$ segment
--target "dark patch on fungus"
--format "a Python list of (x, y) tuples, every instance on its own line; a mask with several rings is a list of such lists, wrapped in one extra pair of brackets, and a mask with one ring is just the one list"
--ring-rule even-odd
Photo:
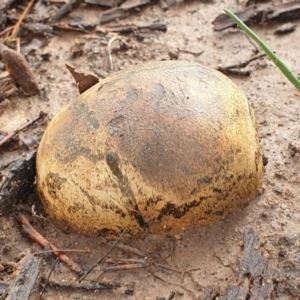
[(92, 116), (92, 112), (89, 107), (82, 102), (77, 102), (75, 105), (70, 108), (70, 112), (71, 111), (74, 118), (78, 120), (83, 120), (88, 124), (89, 124), (95, 129), (99, 129), (100, 127), (99, 121), (98, 121), (96, 117)]
[(206, 184), (211, 184), (213, 180), (213, 178), (208, 176), (205, 176), (205, 177), (197, 179), (197, 185)]
[(148, 225), (144, 220), (140, 212), (139, 211), (134, 194), (131, 189), (129, 183), (128, 178), (122, 174), (121, 170), (119, 167), (120, 159), (117, 153), (113, 152), (106, 154), (106, 161), (114, 176), (116, 176), (118, 180), (119, 184), (119, 188), (124, 196), (128, 200), (129, 208), (128, 207), (129, 212), (135, 219), (141, 228), (145, 228), (149, 226)]
[(56, 157), (61, 161), (64, 163), (67, 163), (76, 159), (77, 157), (82, 156), (86, 157), (86, 158), (94, 163), (95, 163), (100, 160), (103, 160), (104, 156), (98, 149), (99, 153), (97, 154), (92, 154), (90, 148), (81, 145), (82, 143), (81, 141), (73, 139), (71, 136), (70, 138), (66, 139), (65, 145), (66, 144), (67, 151), (61, 152), (57, 152)]
[(48, 192), (53, 198), (57, 198), (56, 193), (56, 191), (61, 189), (61, 185), (67, 181), (67, 179), (65, 178), (61, 178), (57, 173), (53, 173), (51, 172), (49, 173), (48, 173), (45, 179), (48, 191)]
[(175, 219), (179, 219), (183, 217), (188, 211), (194, 207), (196, 207), (200, 204), (201, 200), (193, 200), (192, 202), (176, 207), (174, 204), (169, 202), (165, 204), (165, 205), (161, 210), (159, 215), (157, 218), (158, 221), (162, 220), (165, 216), (169, 216), (172, 215)]

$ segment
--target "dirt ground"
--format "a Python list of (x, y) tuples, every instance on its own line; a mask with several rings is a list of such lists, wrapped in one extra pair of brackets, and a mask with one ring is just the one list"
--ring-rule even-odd
[[(106, 262), (106, 266), (119, 265), (118, 259), (140, 259), (148, 264), (139, 268), (109, 271), (100, 265), (83, 281), (87, 284), (112, 283), (113, 289), (86, 289), (74, 287), (77, 276), (61, 263), (56, 265), (42, 299), (211, 299), (262, 299), (253, 292), (258, 287), (253, 277), (246, 272), (241, 280), (241, 262), (245, 256), (243, 238), (245, 230), (251, 228), (259, 235), (260, 241), (255, 249), (269, 266), (269, 273), (260, 269), (260, 289), (264, 284), (272, 286), (263, 299), (300, 299), (300, 207), (299, 203), (300, 185), (300, 126), (300, 95), (268, 59), (264, 58), (247, 65), (246, 69), (251, 71), (251, 77), (230, 77), (245, 93), (253, 107), (257, 118), (259, 136), (264, 155), (268, 158), (262, 191), (248, 206), (211, 226), (191, 229), (175, 236), (165, 236), (149, 235), (123, 242), (144, 252), (145, 257), (140, 257), (131, 251), (117, 248), (108, 256), (113, 263)], [(130, 65), (152, 60), (170, 59), (175, 52), (180, 60), (195, 61), (212, 67), (225, 66), (244, 61), (251, 57), (255, 49), (245, 35), (236, 29), (229, 29), (216, 33), (211, 23), (224, 7), (236, 11), (243, 8), (234, 1), (217, 0), (212, 2), (190, 1), (178, 3), (164, 10), (159, 4), (150, 4), (133, 12), (125, 19), (113, 22), (114, 24), (163, 23), (167, 25), (167, 32), (145, 30), (124, 35), (115, 33), (101, 34), (104, 25), (88, 33), (63, 31), (49, 38), (49, 43), (26, 56), (43, 92), (41, 96), (26, 97), (21, 91), (10, 97), (10, 103), (3, 111), (0, 117), (0, 130), (6, 132), (14, 130), (44, 111), (50, 113), (46, 119), (19, 135), (24, 145), (12, 151), (0, 151), (1, 178), (5, 174), (2, 167), (22, 157), (37, 147), (38, 141), (48, 121), (63, 106), (76, 99), (78, 92), (74, 81), (66, 67), (66, 63), (85, 73), (98, 76), (104, 72), (110, 73)], [(90, 249), (91, 253), (73, 252), (68, 254), (78, 263), (85, 266), (92, 266), (107, 250), (111, 244), (101, 238), (89, 238), (57, 227), (45, 214), (37, 196), (32, 194), (20, 203), (1, 204), (7, 211), (1, 210), (0, 229), (0, 283), (11, 284), (22, 269), (20, 258), (26, 254), (28, 249), (34, 253), (42, 250), (39, 246), (22, 235), (14, 217), (16, 212), (24, 212), (32, 224), (49, 240), (62, 249)], [(254, 30), (266, 41), (296, 74), (300, 75), (299, 47), (300, 33), (299, 28), (286, 35), (273, 35), (279, 24), (269, 24), (262, 26), (253, 26)], [(89, 23), (97, 22), (102, 9), (96, 6), (89, 6), (83, 3), (61, 22), (68, 23), (71, 19)], [(39, 278), (46, 278), (54, 261), (44, 256)], [(109, 67), (107, 43), (114, 35), (119, 38), (112, 44), (113, 70)], [(234, 286), (246, 289), (245, 297), (240, 294), (230, 294), (229, 289)], [(82, 53), (73, 58), (75, 44), (82, 48)], [(33, 204), (36, 214), (31, 213)], [(30, 299), (39, 299), (36, 294)], [(299, 26), (299, 21), (293, 21)]]

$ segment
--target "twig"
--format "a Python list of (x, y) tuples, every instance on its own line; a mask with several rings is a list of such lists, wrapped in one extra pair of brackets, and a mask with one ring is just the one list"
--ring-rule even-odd
[(79, 283), (91, 272), (93, 271), (95, 267), (101, 263), (107, 256), (116, 246), (120, 241), (125, 233), (127, 229), (126, 227), (122, 232), (118, 238), (110, 247), (104, 255), (98, 260), (96, 264), (89, 269), (79, 280)]
[(103, 267), (102, 270), (105, 271), (116, 271), (132, 269), (141, 268), (145, 268), (147, 265), (140, 263), (133, 263), (129, 264), (113, 266)]
[(49, 273), (45, 283), (39, 297), (39, 300), (41, 300), (47, 285), (49, 282), (50, 277), (52, 272), (53, 271), (55, 266), (59, 259), (58, 257), (57, 257), (54, 262)]
[(136, 248), (126, 245), (121, 243), (122, 244), (117, 245), (118, 248), (124, 251), (133, 253), (141, 257), (146, 257), (147, 255), (143, 252)]
[(34, 0), (30, 0), (27, 6), (23, 12), (19, 19), (15, 25), (11, 35), (9, 39), (9, 42), (14, 39), (16, 35), (23, 20), (27, 14), (31, 7), (34, 2)]
[[(259, 54), (241, 63), (234, 64), (226, 67), (219, 67), (216, 69), (222, 72), (227, 73), (229, 72), (234, 73), (234, 70), (231, 69), (236, 69), (245, 68), (249, 63), (262, 57), (266, 56), (266, 54), (262, 53), (263, 54)], [(240, 70), (238, 74), (244, 75), (245, 76), (249, 76), (250, 74), (251, 73), (243, 72), (245, 73), (240, 73)]]
[(9, 35), (10, 33), (14, 28), (14, 26), (10, 26), (6, 28), (1, 32), (0, 33), (0, 37)]
[(181, 288), (190, 293), (194, 296), (195, 296), (194, 292), (191, 290), (182, 285), (178, 284), (174, 282), (171, 282), (159, 276), (155, 273), (149, 270), (148, 271), (149, 273), (156, 278), (165, 283), (169, 285), (170, 286), (176, 286)]
[[(64, 252), (84, 252), (91, 253), (91, 250), (87, 249), (85, 250), (67, 249), (58, 249), (55, 251)], [(53, 253), (53, 250), (44, 250), (46, 251), (41, 251), (32, 253), (33, 255), (37, 255), (49, 253)]]
[(175, 272), (181, 274), (185, 273), (179, 270), (176, 270), (168, 267), (161, 264), (160, 264), (153, 262), (153, 265), (160, 268), (164, 269), (168, 271)]
[(22, 214), (18, 214), (15, 218), (17, 222), (21, 225), (21, 231), (23, 234), (28, 236), (37, 243), (43, 248), (49, 245), (52, 250), (54, 255), (59, 258), (59, 260), (68, 266), (69, 268), (80, 276), (84, 275), (84, 271), (81, 266), (73, 261), (72, 259), (62, 252), (60, 252), (58, 248), (54, 245), (51, 243), (38, 232), (35, 229), (29, 222), (26, 217)]
[(39, 114), (39, 116), (30, 121), (29, 121), (25, 124), (16, 130), (7, 135), (3, 138), (0, 141), (0, 146), (1, 146), (7, 142), (16, 135), (20, 132), (25, 130), (30, 126), (36, 122), (46, 117), (47, 115), (48, 114), (42, 111)]
[(240, 32), (245, 35), (250, 44), (254, 47), (255, 51), (255, 55), (256, 54), (259, 52), (259, 48), (257, 46), (251, 39), (243, 30), (239, 29), (239, 33)]
[[(56, 280), (52, 278), (49, 282), (49, 285), (52, 286), (63, 288), (73, 289), (92, 290), (112, 289), (115, 287), (119, 287), (121, 285), (118, 283), (114, 284), (97, 282), (97, 283), (90, 282), (82, 283), (77, 283), (66, 281), (56, 281)], [(46, 281), (46, 278), (43, 276), (41, 277), (43, 281)]]
[(118, 265), (108, 266), (103, 266), (100, 270), (107, 271), (127, 270), (129, 269), (142, 268), (148, 267), (149, 265), (148, 261), (145, 259), (119, 259), (113, 260), (115, 259), (111, 260), (106, 260), (105, 263), (117, 264)]

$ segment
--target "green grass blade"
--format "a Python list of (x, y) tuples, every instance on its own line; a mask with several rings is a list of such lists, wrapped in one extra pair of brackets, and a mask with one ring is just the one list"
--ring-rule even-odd
[(262, 39), (261, 39), (246, 25), (235, 15), (230, 11), (226, 9), (224, 9), (225, 13), (240, 27), (243, 31), (257, 43), (281, 71), (294, 86), (300, 91), (300, 82), (299, 80), (291, 71), (273, 52), (265, 43)]

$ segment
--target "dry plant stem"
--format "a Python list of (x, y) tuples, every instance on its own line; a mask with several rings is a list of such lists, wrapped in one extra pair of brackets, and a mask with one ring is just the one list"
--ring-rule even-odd
[[(84, 250), (68, 249), (57, 249), (57, 251), (62, 252), (84, 252), (91, 253), (91, 250), (88, 249)], [(54, 252), (51, 250), (44, 250), (46, 251), (41, 251), (32, 253), (32, 255), (36, 255), (50, 253)]]
[(178, 284), (174, 282), (169, 281), (165, 279), (164, 278), (159, 276), (155, 273), (151, 271), (148, 271), (150, 274), (159, 280), (167, 284), (169, 285), (167, 286), (176, 286), (183, 289), (189, 293), (191, 293), (195, 298), (195, 295), (193, 291), (189, 289), (182, 285)]
[(80, 282), (98, 265), (104, 260), (107, 256), (116, 246), (120, 241), (125, 233), (127, 229), (126, 227), (122, 232), (118, 238), (110, 247), (104, 255), (98, 260), (96, 264), (89, 269), (79, 280), (79, 282)]
[(20, 132), (25, 130), (31, 125), (40, 120), (41, 120), (47, 116), (47, 113), (41, 111), (39, 115), (39, 116), (32, 120), (27, 122), (27, 123), (22, 126), (16, 130), (7, 135), (1, 140), (0, 141), (0, 146), (1, 146), (7, 142), (16, 135)]
[(59, 251), (59, 250), (56, 246), (51, 243), (38, 232), (37, 232), (27, 219), (24, 214), (18, 214), (15, 218), (17, 222), (21, 225), (21, 230), (22, 234), (26, 235), (29, 237), (42, 247), (44, 248), (48, 244), (52, 250), (54, 255), (59, 258), (59, 260), (68, 266), (69, 268), (80, 276), (81, 276), (85, 273), (84, 272), (80, 265), (76, 263), (70, 258), (65, 254)]
[(9, 35), (10, 33), (14, 28), (14, 26), (11, 26), (6, 28), (1, 32), (0, 33), (0, 37), (6, 36), (5, 37)]
[(259, 54), (249, 59), (244, 62), (235, 64), (226, 67), (222, 67), (216, 68), (220, 71), (223, 72), (232, 71), (232, 69), (237, 69), (244, 68), (251, 62), (262, 57), (266, 56), (266, 54), (262, 53), (264, 54)]
[(11, 35), (9, 39), (9, 42), (14, 39), (18, 32), (20, 26), (23, 20), (27, 14), (31, 7), (34, 2), (34, 0), (30, 0), (27, 6), (23, 12), (19, 19), (15, 25)]
[[(102, 283), (100, 282), (93, 282), (79, 283), (69, 282), (68, 280), (64, 281), (57, 280), (53, 278), (49, 281), (49, 284), (47, 284), (57, 288), (65, 288), (73, 290), (77, 289), (86, 290), (97, 290), (110, 289), (110, 290), (114, 288), (114, 286), (118, 286), (118, 285)], [(45, 282), (47, 281), (47, 277), (46, 279), (44, 275), (40, 278)]]
[(145, 264), (137, 263), (130, 263), (132, 264), (120, 265), (116, 266), (104, 267), (101, 269), (104, 271), (116, 271), (132, 269), (141, 268), (145, 268), (146, 266)]
[(118, 247), (118, 248), (124, 251), (133, 253), (141, 257), (146, 257), (147, 255), (143, 252), (136, 248), (123, 244), (120, 244), (116, 246)]
[(110, 67), (112, 71), (114, 67), (113, 64), (113, 60), (111, 52), (112, 52), (111, 49), (112, 43), (116, 40), (121, 39), (118, 37), (113, 37), (109, 40), (108, 45), (108, 52)]
[(39, 299), (40, 300), (41, 300), (45, 290), (50, 278), (51, 274), (54, 269), (55, 266), (59, 259), (58, 257), (57, 257), (52, 266), (50, 270), (46, 281), (40, 294)]

